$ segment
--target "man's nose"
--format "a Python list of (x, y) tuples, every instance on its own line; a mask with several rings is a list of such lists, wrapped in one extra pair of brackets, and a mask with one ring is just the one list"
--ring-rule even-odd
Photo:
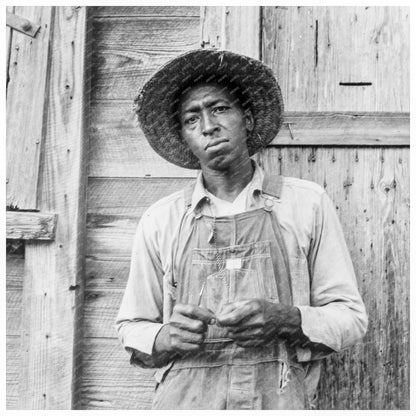
[(210, 113), (211, 112), (203, 112), (201, 116), (201, 130), (203, 135), (210, 135), (219, 128), (217, 124)]

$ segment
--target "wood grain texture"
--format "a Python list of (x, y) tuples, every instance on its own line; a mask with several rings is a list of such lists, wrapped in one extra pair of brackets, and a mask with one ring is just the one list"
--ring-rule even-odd
[(53, 240), (54, 238), (57, 216), (53, 214), (30, 212), (6, 211), (6, 237), (10, 239), (23, 239), (28, 240), (32, 239), (39, 240)]
[[(364, 111), (409, 112), (409, 7), (307, 7), (263, 7), (263, 19), (262, 54), (264, 62), (272, 68), (281, 85), (286, 111)], [(340, 86), (339, 82), (371, 82), (371, 86)]]
[(7, 254), (6, 259), (6, 290), (22, 290), (23, 286), (24, 266), (24, 257), (21, 255), (13, 255)]
[(324, 187), (334, 202), (341, 222), (357, 275), (358, 284), (370, 319), (368, 332), (362, 343), (350, 350), (326, 360), (319, 388), (319, 409), (406, 409), (409, 405), (409, 155), (408, 149), (358, 148), (291, 148), (269, 149), (258, 158), (266, 169), (315, 181)]
[(118, 339), (86, 338), (83, 345), (84, 355), (83, 359), (82, 396), (82, 409), (94, 410), (125, 409), (137, 410), (142, 409), (150, 409), (155, 383), (153, 376), (154, 370), (144, 370), (129, 364), (129, 355), (124, 350)]
[(7, 335), (6, 338), (6, 410), (19, 410), (19, 381), (21, 362), (20, 337)]
[(88, 214), (92, 216), (99, 215), (128, 215), (140, 218), (146, 208), (160, 199), (180, 190), (192, 183), (196, 179), (176, 178), (167, 178), (163, 179), (149, 178), (89, 178), (88, 185), (88, 196), (87, 204)]
[(318, 113), (310, 112), (306, 113), (285, 113), (283, 125), (277, 136), (269, 145), (295, 146), (303, 145), (330, 146), (410, 146), (410, 117), (408, 113), (343, 113), (330, 112)]
[(111, 290), (89, 290), (85, 292), (84, 313), (84, 338), (117, 338), (117, 333), (115, 327), (115, 321), (121, 302), (124, 291), (124, 289), (115, 289)]
[(126, 286), (130, 267), (130, 259), (114, 260), (96, 259), (87, 256), (86, 262), (85, 290), (109, 290), (111, 291), (124, 290)]
[(146, 176), (165, 177), (196, 177), (196, 171), (178, 167), (159, 156), (150, 146), (133, 114), (131, 101), (101, 101), (92, 102), (91, 112), (89, 160), (89, 176), (98, 177), (142, 177)]
[(37, 210), (37, 196), (40, 156), (45, 125), (46, 103), (45, 96), (47, 96), (50, 58), (50, 33), (53, 7), (15, 7), (15, 13), (41, 26), (41, 30), (35, 39), (19, 33), (14, 32), (12, 38), (9, 71), (9, 79), (7, 97), (6, 133), (7, 137), (6, 151), (7, 155), (6, 183), (7, 195), (7, 205), (24, 209)]
[(94, 75), (92, 82), (92, 99), (126, 99), (132, 103), (144, 83), (161, 65), (182, 52), (199, 47), (199, 18), (195, 17), (157, 17), (128, 17), (102, 19), (94, 19), (94, 34), (92, 70)]
[(21, 326), (22, 300), (22, 290), (12, 289), (7, 289), (6, 294), (6, 333), (7, 335), (19, 337), (20, 336)]
[(121, 6), (103, 6), (99, 7), (92, 7), (91, 13), (95, 18), (100, 17), (100, 18), (107, 17), (139, 17), (143, 16), (150, 17), (160, 17), (164, 16), (175, 17), (199, 17), (200, 11), (200, 7), (196, 6), (129, 6), (125, 7)]
[(261, 36), (260, 21), (260, 6), (226, 6), (225, 17), (225, 27), (224, 31), (225, 39), (225, 49), (229, 50), (258, 59), (260, 58), (260, 40)]
[[(150, 205), (163, 197), (183, 188), (185, 183), (191, 182), (180, 179), (166, 179), (162, 180), (150, 179), (125, 180), (117, 179), (107, 180), (103, 179), (90, 179), (90, 190), (88, 202), (86, 255), (87, 258), (111, 261), (126, 261), (130, 259), (132, 242), (137, 225), (143, 213)], [(124, 214), (117, 214), (117, 208), (122, 202), (124, 195), (126, 199), (126, 204), (124, 208)], [(115, 198), (109, 203), (111, 197)]]
[(153, 203), (161, 198), (186, 187), (195, 179), (173, 178), (160, 180), (151, 178), (144, 179), (130, 178), (90, 178), (88, 183), (87, 218), (86, 280), (85, 284), (87, 289), (124, 289), (127, 281), (130, 259), (131, 242), (138, 222), (145, 210)]
[(87, 36), (88, 28), (86, 7), (56, 7), (53, 25), (53, 53), (48, 100), (47, 126), (41, 167), (39, 207), (41, 211), (57, 212), (59, 218), (54, 242), (27, 242), (25, 252), (25, 275), (23, 292), (22, 367), (20, 378), (20, 409), (70, 409), (77, 406), (78, 395), (77, 384), (80, 368), (80, 353), (77, 343), (81, 338), (81, 322), (83, 287), (82, 283), (84, 256), (86, 165), (87, 141), (84, 132), (84, 118), (88, 111), (85, 95), (88, 91), (88, 73), (85, 61), (88, 47)]
[(205, 6), (201, 8), (201, 44), (203, 48), (213, 48), (229, 50), (259, 59), (260, 55), (260, 7), (248, 6)]
[(21, 255), (12, 255), (8, 254), (6, 257), (6, 410), (19, 409), (19, 382), (21, 367), (20, 334), (21, 328), (22, 292), (24, 273), (24, 257)]
[(40, 28), (40, 25), (34, 23), (29, 20), (15, 14), (7, 12), (6, 15), (6, 25), (15, 30), (25, 34), (32, 37), (35, 37)]
[(216, 49), (225, 49), (225, 34), (224, 32), (225, 28), (224, 24), (225, 20), (225, 13), (226, 11), (224, 6), (201, 6), (201, 47), (205, 49), (215, 48)]

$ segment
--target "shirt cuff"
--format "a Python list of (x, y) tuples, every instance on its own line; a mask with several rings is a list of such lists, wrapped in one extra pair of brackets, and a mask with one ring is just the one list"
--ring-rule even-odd
[(152, 355), (154, 343), (157, 335), (164, 324), (160, 323), (148, 322), (141, 321), (139, 322), (130, 322), (124, 329), (121, 340), (124, 347), (134, 349), (146, 354)]
[[(299, 310), (301, 314), (301, 329), (304, 334), (311, 342), (323, 344), (337, 352), (341, 351), (340, 341), (334, 338), (334, 336), (326, 324), (325, 326), (325, 315), (320, 307), (315, 307), (304, 305), (296, 306)], [(326, 311), (330, 313), (332, 311)]]

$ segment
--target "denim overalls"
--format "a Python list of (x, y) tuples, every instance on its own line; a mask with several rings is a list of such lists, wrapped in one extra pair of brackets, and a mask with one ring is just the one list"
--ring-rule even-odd
[[(191, 227), (182, 227), (191, 231), (186, 235), (180, 226), (177, 250), (173, 255), (174, 277), (177, 283), (176, 302), (187, 304), (199, 304), (218, 313), (224, 304), (238, 300), (258, 298), (293, 305), (288, 260), (278, 220), (272, 206), (280, 201), (282, 177), (266, 175), (262, 188), (264, 207), (236, 215), (213, 218), (202, 214), (197, 206), (192, 215), (185, 215), (181, 220), (193, 222)], [(294, 349), (289, 347), (283, 339), (276, 339), (260, 347), (239, 347), (227, 337), (223, 329), (209, 324), (203, 350), (195, 355), (184, 357), (176, 360), (157, 389), (152, 409), (306, 409), (308, 405), (304, 382), (305, 373), (301, 364), (297, 363)], [(188, 190), (185, 194), (186, 206), (190, 208), (192, 192)]]

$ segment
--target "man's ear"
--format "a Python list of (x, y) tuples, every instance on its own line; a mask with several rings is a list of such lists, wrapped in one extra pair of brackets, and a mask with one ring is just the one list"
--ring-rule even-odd
[(251, 132), (253, 130), (254, 126), (254, 119), (252, 113), (250, 109), (247, 109), (244, 111), (245, 115), (246, 128), (248, 132)]

